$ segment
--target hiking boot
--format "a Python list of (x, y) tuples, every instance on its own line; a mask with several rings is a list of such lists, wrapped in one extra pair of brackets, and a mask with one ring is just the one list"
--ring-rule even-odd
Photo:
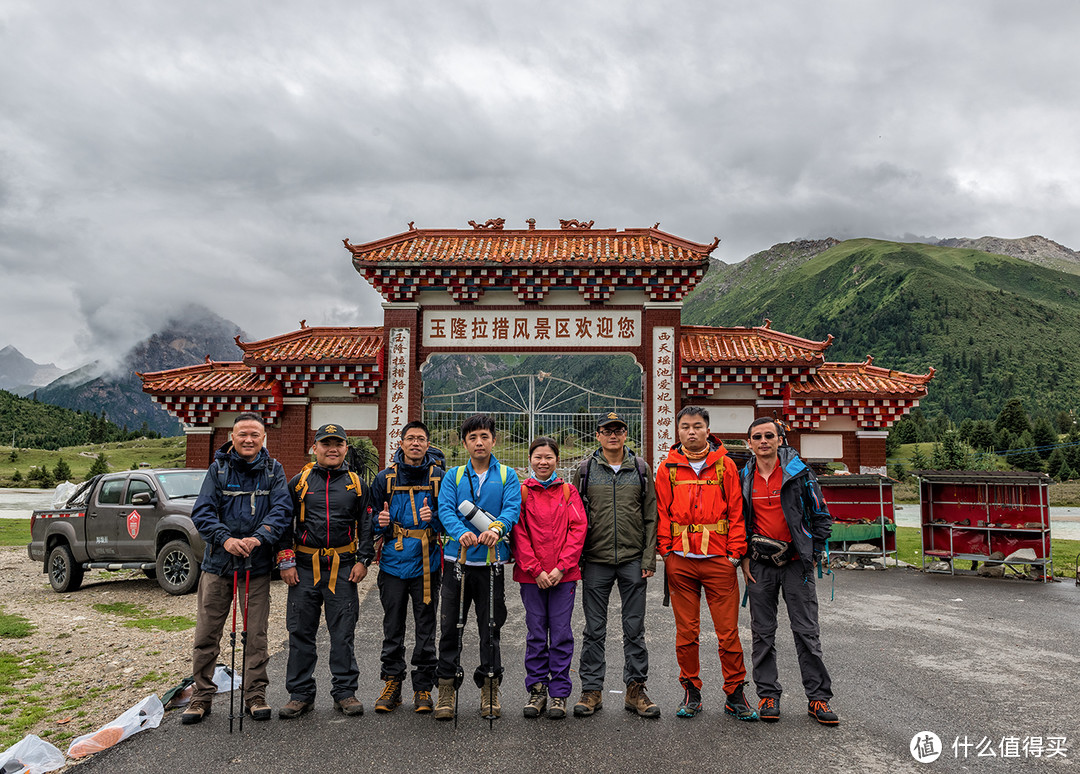
[(262, 697), (256, 697), (246, 701), (246, 708), (249, 715), (256, 721), (263, 721), (271, 719), (272, 713), (271, 708)]
[(838, 716), (830, 708), (827, 701), (821, 700), (811, 700), (808, 705), (808, 714), (820, 723), (824, 725), (837, 725), (839, 722)]
[(419, 713), (425, 713), (432, 712), (434, 706), (430, 691), (425, 690), (423, 691), (415, 691), (413, 700), (414, 706), (414, 712)]
[(292, 719), (300, 716), (312, 710), (313, 706), (313, 702), (307, 702), (296, 699), (292, 699), (279, 709), (279, 719)]
[(700, 690), (691, 683), (687, 682), (684, 685), (685, 692), (684, 701), (677, 711), (676, 716), (682, 718), (692, 718), (702, 711), (703, 707), (702, 703)]
[(660, 716), (660, 708), (647, 696), (645, 683), (641, 682), (632, 682), (627, 685), (624, 704), (625, 710), (636, 712), (639, 717), (655, 718)]
[(387, 679), (381, 694), (374, 704), (375, 711), (381, 713), (387, 713), (391, 712), (402, 703), (402, 685), (401, 681), (391, 679)]
[(589, 716), (603, 708), (602, 699), (602, 692), (598, 690), (583, 690), (580, 700), (573, 706), (573, 714), (577, 717)]
[(199, 700), (197, 701), (192, 701), (184, 711), (181, 716), (181, 723), (187, 725), (200, 723), (203, 719), (211, 713), (211, 702)]
[(547, 702), (547, 686), (543, 683), (536, 683), (530, 690), (529, 699), (523, 710), (523, 716), (526, 718), (536, 718), (543, 714), (545, 710)]
[(566, 716), (566, 697), (551, 697), (547, 712), (547, 717), (551, 719), (564, 719)]
[(480, 712), (481, 716), (486, 719), (493, 717), (498, 719), (501, 715), (501, 706), (499, 700), (499, 684), (500, 682), (498, 678), (484, 678), (483, 684), (480, 689), (481, 693)]
[(770, 697), (766, 697), (759, 700), (758, 713), (761, 721), (772, 723), (780, 720), (780, 711), (777, 699)]
[(434, 717), (438, 720), (453, 720), (455, 716), (455, 697), (456, 691), (453, 678), (440, 679), (438, 682), (438, 699), (434, 709)]
[(348, 696), (342, 699), (334, 701), (334, 708), (346, 716), (359, 716), (364, 714), (364, 705), (354, 696)]
[(754, 721), (758, 720), (757, 712), (750, 707), (747, 702), (744, 693), (743, 687), (741, 684), (736, 690), (727, 695), (724, 710), (726, 714), (731, 715), (742, 721)]

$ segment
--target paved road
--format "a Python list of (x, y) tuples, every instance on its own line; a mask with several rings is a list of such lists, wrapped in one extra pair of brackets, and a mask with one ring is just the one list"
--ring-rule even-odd
[[(690, 721), (674, 717), (680, 699), (671, 611), (661, 606), (661, 582), (650, 583), (647, 635), (651, 659), (650, 695), (663, 707), (660, 720), (644, 720), (622, 710), (620, 694), (606, 693), (604, 710), (591, 718), (523, 720), (523, 613), (513, 583), (507, 582), (510, 617), (502, 635), (508, 680), (503, 692), (504, 715), (492, 732), (478, 715), (479, 691), (466, 687), (458, 727), (414, 714), (408, 702), (391, 715), (377, 715), (370, 709), (379, 692), (378, 657), (381, 641), (381, 609), (374, 593), (364, 599), (357, 636), (362, 698), (369, 711), (362, 717), (346, 719), (333, 711), (326, 676), (322, 676), (315, 711), (295, 721), (246, 722), (243, 734), (228, 735), (227, 701), (215, 704), (215, 713), (200, 726), (184, 727), (174, 711), (158, 729), (141, 734), (79, 766), (79, 772), (249, 772), (362, 770), (380, 772), (528, 771), (533, 772), (756, 772), (1063, 771), (1080, 768), (1080, 745), (1064, 758), (977, 758), (974, 746), (965, 761), (954, 756), (953, 740), (991, 740), (999, 756), (1003, 737), (1068, 737), (1068, 747), (1080, 739), (1080, 591), (1072, 582), (1044, 585), (1025, 581), (924, 575), (908, 570), (838, 572), (834, 601), (829, 601), (828, 577), (819, 591), (825, 655), (833, 677), (840, 727), (824, 728), (807, 717), (790, 638), (779, 636), (781, 678), (786, 687), (780, 724), (741, 723), (723, 714), (715, 635), (702, 634), (705, 713)], [(919, 764), (908, 751), (913, 735), (932, 730), (944, 741), (945, 753), (933, 764)], [(284, 653), (271, 659), (271, 705), (284, 703)], [(608, 640), (609, 689), (620, 689), (621, 642)], [(471, 622), (466, 635), (466, 674), (475, 666), (476, 626)], [(743, 645), (749, 655), (749, 620), (742, 609)], [(582, 630), (578, 611), (574, 631)]]

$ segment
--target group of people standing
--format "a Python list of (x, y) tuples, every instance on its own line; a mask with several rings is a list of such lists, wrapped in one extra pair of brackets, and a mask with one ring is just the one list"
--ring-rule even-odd
[[(373, 706), (380, 713), (400, 707), (407, 674), (405, 632), (410, 604), (415, 628), (410, 677), (413, 711), (454, 720), (464, 677), (462, 643), (470, 608), (477, 623), (479, 662), (472, 675), (484, 718), (500, 717), (503, 676), (500, 634), (506, 620), (505, 565), (512, 562), (526, 617), (524, 717), (588, 717), (603, 708), (609, 600), (616, 584), (622, 603), (624, 708), (650, 719), (662, 714), (645, 690), (650, 666), (645, 637), (646, 588), (663, 556), (665, 604), (669, 596), (676, 624), (676, 655), (684, 697), (675, 715), (692, 719), (703, 707), (699, 661), (700, 605), (703, 592), (719, 642), (725, 712), (741, 720), (780, 720), (775, 641), (779, 596), (787, 606), (810, 716), (824, 725), (835, 725), (830, 679), (821, 656), (814, 572), (830, 534), (831, 520), (814, 475), (784, 438), (784, 425), (772, 419), (755, 420), (746, 440), (754, 455), (740, 471), (710, 428), (706, 409), (688, 405), (676, 418), (679, 439), (654, 473), (626, 444), (628, 424), (615, 412), (597, 418), (597, 449), (575, 468), (569, 482), (558, 476), (560, 445), (550, 437), (535, 438), (529, 448), (530, 477), (523, 481), (492, 454), (498, 438), (492, 417), (476, 414), (459, 428), (467, 462), (449, 469), (422, 421), (406, 424), (392, 462), (369, 486), (346, 463), (347, 437), (340, 425), (324, 425), (315, 432), (314, 461), (289, 482), (264, 447), (265, 426), (257, 414), (241, 414), (207, 474), (191, 518), (206, 542), (193, 653), (194, 694), (182, 722), (199, 723), (212, 709), (213, 673), (228, 612), (244, 577), (246, 637), (243, 710), (256, 720), (270, 719), (266, 671), (270, 573), (276, 564), (288, 588), (288, 699), (278, 717), (295, 719), (315, 706), (316, 632), (324, 616), (330, 636), (331, 691), (336, 709), (346, 715), (362, 715), (353, 638), (359, 612), (357, 587), (372, 561), (379, 562), (378, 591), (384, 613), (381, 676), (385, 687)], [(746, 672), (738, 629), (741, 568), (750, 604), (756, 708), (745, 698)], [(581, 698), (569, 709), (574, 641), (571, 621), (580, 580), (585, 623), (578, 663)]]

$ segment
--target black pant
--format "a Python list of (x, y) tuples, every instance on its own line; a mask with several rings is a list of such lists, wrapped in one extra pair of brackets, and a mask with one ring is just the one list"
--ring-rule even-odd
[[(435, 644), (438, 603), (438, 596), (433, 593), (430, 604), (424, 604), (424, 576), (402, 579), (380, 570), (378, 577), (378, 588), (384, 612), (384, 637), (381, 658), (382, 668), (381, 679), (403, 682), (406, 673), (405, 648), (406, 620), (410, 599), (412, 603), (415, 637), (412, 659), (412, 686), (414, 691), (431, 691), (435, 684), (437, 659)], [(439, 580), (439, 574), (437, 565), (431, 581), (431, 588), (436, 590)]]
[(354, 653), (354, 634), (359, 612), (357, 584), (348, 581), (354, 562), (344, 561), (340, 563), (334, 594), (329, 591), (330, 572), (327, 566), (322, 566), (319, 586), (314, 586), (312, 567), (307, 557), (299, 556), (297, 564), (299, 584), (289, 587), (286, 620), (289, 637), (289, 652), (286, 677), (286, 687), (291, 699), (313, 702), (316, 694), (314, 671), (317, 661), (316, 636), (323, 607), (330, 639), (329, 665), (331, 674), (331, 692), (334, 699), (339, 700), (356, 695), (359, 671)]
[[(458, 616), (463, 608), (465, 622), (470, 604), (475, 607), (480, 645), (479, 650), (480, 664), (474, 672), (474, 683), (480, 688), (489, 671), (500, 681), (503, 673), (501, 658), (500, 633), (507, 616), (504, 595), (504, 569), (503, 565), (465, 566), (447, 564), (443, 574), (441, 592), (441, 631), (437, 674), (440, 679), (455, 678), (456, 666), (461, 656), (458, 650)], [(459, 568), (463, 570), (464, 587), (462, 595), (462, 583), (456, 575)], [(492, 616), (489, 597), (494, 594), (494, 611)], [(493, 618), (494, 626), (489, 625)]]

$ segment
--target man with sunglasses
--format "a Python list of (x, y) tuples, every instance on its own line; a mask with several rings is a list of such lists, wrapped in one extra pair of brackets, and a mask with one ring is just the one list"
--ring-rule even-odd
[(660, 709), (647, 695), (648, 656), (644, 633), (646, 582), (655, 572), (657, 532), (656, 497), (652, 479), (643, 460), (626, 447), (627, 422), (612, 411), (599, 417), (596, 436), (600, 447), (575, 470), (573, 483), (582, 497), (589, 521), (582, 558), (582, 596), (585, 625), (579, 668), (582, 691), (581, 698), (573, 709), (575, 717), (589, 716), (602, 708), (602, 694), (606, 670), (605, 650), (609, 597), (617, 581), (621, 600), (624, 657), (625, 709), (650, 718), (659, 717)]
[(835, 726), (840, 721), (828, 704), (832, 697), (830, 677), (822, 659), (814, 570), (830, 536), (832, 520), (813, 472), (787, 442), (781, 424), (770, 418), (757, 418), (748, 429), (748, 442), (754, 456), (741, 471), (744, 516), (749, 543), (749, 553), (741, 562), (748, 589), (752, 636), (753, 676), (759, 698), (758, 715), (763, 722), (777, 722), (780, 718), (779, 704), (782, 689), (778, 676), (775, 645), (779, 593), (783, 595), (794, 639), (810, 716), (823, 725)]

